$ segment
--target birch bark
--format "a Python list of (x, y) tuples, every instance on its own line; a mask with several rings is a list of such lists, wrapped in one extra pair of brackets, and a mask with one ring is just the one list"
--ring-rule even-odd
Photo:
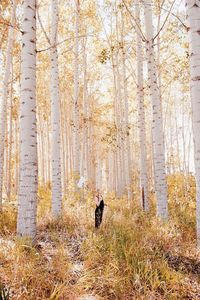
[(125, 159), (125, 165), (126, 183), (128, 198), (129, 202), (131, 199), (131, 165), (130, 148), (129, 127), (129, 107), (128, 94), (126, 68), (126, 56), (124, 38), (124, 21), (123, 8), (121, 11), (121, 24), (122, 22), (121, 29), (121, 37), (122, 57), (122, 67), (123, 87), (124, 107), (124, 116), (125, 128), (124, 132), (125, 148), (125, 155), (124, 153)]
[(58, 57), (57, 48), (57, 40), (58, 20), (59, 16), (58, 9), (58, 0), (52, 0), (51, 3), (52, 7), (51, 34), (51, 51), (50, 55), (51, 59), (51, 86), (50, 90), (51, 94), (51, 108), (52, 130), (52, 151), (51, 155), (52, 167), (52, 213), (54, 217), (58, 217), (61, 213), (62, 207), (62, 191), (61, 168), (61, 137), (60, 106), (59, 83)]
[(113, 50), (111, 58), (112, 60), (113, 81), (114, 104), (114, 118), (116, 129), (116, 140), (115, 159), (115, 191), (117, 195), (117, 197), (121, 197), (122, 195), (122, 179), (121, 174), (122, 176), (121, 166), (121, 162), (120, 158), (121, 158), (120, 154), (121, 150), (120, 139), (120, 123), (119, 106), (118, 99), (117, 80), (117, 74), (116, 65), (115, 54)]
[(17, 227), (17, 233), (22, 236), (34, 237), (36, 233), (36, 215), (37, 201), (38, 179), (37, 143), (36, 112), (36, 0), (25, 0), (22, 5), (23, 10), (22, 33), (22, 43), (21, 66), (21, 88), (20, 111), (20, 170), (19, 193), (19, 200)]
[(123, 101), (122, 96), (122, 84), (121, 71), (119, 66), (120, 64), (118, 55), (118, 51), (117, 49), (116, 58), (116, 70), (117, 90), (117, 110), (116, 114), (119, 116), (117, 125), (119, 129), (118, 131), (119, 137), (118, 159), (119, 161), (119, 173), (118, 173), (120, 180), (119, 178), (119, 183), (120, 187), (118, 195), (121, 198), (125, 191), (125, 184), (126, 186), (125, 178), (126, 180), (125, 171), (126, 167), (125, 162), (125, 140), (124, 142), (125, 136), (124, 137), (125, 132), (124, 111)]
[(8, 145), (9, 149), (8, 154), (8, 167), (7, 174), (8, 172), (7, 185), (7, 197), (9, 202), (11, 200), (12, 188), (12, 163), (13, 137), (13, 120), (12, 116), (13, 104), (13, 61), (12, 63), (12, 70), (11, 81), (12, 79), (10, 90), (11, 90), (10, 92), (9, 111), (9, 117), (8, 115), (9, 123), (9, 141)]
[[(147, 211), (149, 207), (148, 198), (148, 185), (147, 162), (146, 139), (146, 132), (145, 119), (144, 98), (143, 75), (143, 58), (142, 41), (141, 34), (140, 34), (137, 29), (137, 47), (136, 51), (137, 63), (137, 88), (139, 115), (139, 127), (140, 149), (140, 176), (141, 198), (141, 203), (144, 210)], [(135, 8), (137, 24), (140, 26), (140, 13), (139, 2), (136, 2), (136, 10)]]
[(80, 168), (80, 164), (79, 149), (80, 145), (79, 136), (79, 102), (78, 104), (79, 96), (79, 46), (79, 25), (80, 5), (80, 1), (76, 0), (76, 12), (75, 31), (75, 35), (74, 56), (74, 97), (73, 104), (74, 104), (73, 111), (73, 142), (74, 162), (74, 173), (79, 176)]
[(3, 83), (3, 96), (1, 109), (0, 116), (0, 211), (2, 207), (2, 199), (3, 181), (3, 177), (4, 157), (5, 137), (6, 129), (7, 104), (8, 103), (9, 89), (8, 85), (9, 81), (11, 68), (12, 60), (13, 39), (14, 31), (15, 18), (16, 8), (16, 1), (14, 0), (13, 3), (11, 18), (8, 36), (8, 41), (6, 57), (6, 62), (5, 73)]
[(167, 189), (166, 177), (165, 162), (165, 156), (164, 141), (163, 128), (162, 111), (160, 95), (157, 72), (156, 64), (155, 60), (154, 47), (153, 30), (151, 1), (145, 0), (144, 5), (145, 19), (146, 35), (147, 40), (146, 45), (147, 59), (149, 80), (151, 101), (152, 101), (153, 119), (152, 131), (153, 143), (154, 175), (155, 173), (155, 189), (157, 201), (157, 216), (163, 219), (168, 219)]
[(84, 115), (83, 134), (83, 169), (82, 174), (83, 178), (85, 176), (88, 181), (88, 161), (89, 157), (88, 148), (88, 97), (88, 90), (87, 85), (88, 81), (87, 66), (87, 54), (86, 52), (87, 38), (84, 38), (83, 41), (83, 78), (84, 76), (83, 83), (83, 109)]
[(189, 24), (189, 34), (190, 56), (190, 70), (191, 90), (192, 112), (193, 131), (194, 139), (194, 154), (195, 162), (196, 184), (196, 212), (197, 234), (197, 243), (200, 248), (200, 134), (199, 136), (200, 130), (200, 0), (186, 0), (187, 17)]

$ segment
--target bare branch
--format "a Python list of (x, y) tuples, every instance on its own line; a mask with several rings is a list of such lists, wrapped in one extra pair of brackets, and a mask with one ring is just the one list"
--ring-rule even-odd
[[(145, 42), (146, 40), (146, 38), (141, 29), (141, 28), (137, 22), (136, 18), (134, 16), (127, 5), (125, 1), (126, 0), (122, 0), (123, 3), (127, 11), (131, 17), (133, 19), (136, 26), (139, 31), (139, 35), (140, 34), (143, 41)], [(133, 26), (135, 27), (134, 24)]]
[(158, 37), (160, 33), (164, 28), (166, 24), (171, 13), (173, 7), (176, 1), (177, 0), (174, 0), (172, 3), (167, 15), (162, 25), (156, 35), (154, 36), (153, 40), (154, 40)]
[[(183, 26), (186, 30), (187, 32), (189, 28), (188, 27), (181, 19), (178, 15), (172, 12), (170, 12), (171, 15), (178, 19), (178, 20)], [(170, 11), (165, 8), (163, 6), (161, 9), (167, 12), (168, 12)]]
[(47, 34), (42, 23), (39, 13), (39, 7), (37, 7), (36, 11), (39, 23), (42, 30), (44, 34), (49, 45), (51, 45), (50, 39)]
[[(62, 44), (67, 41), (72, 40), (74, 39), (71, 37), (69, 38), (67, 38), (60, 42), (59, 41), (56, 45), (54, 44), (55, 45), (50, 45), (50, 46), (44, 49), (38, 50), (35, 51), (38, 53), (43, 52), (49, 50), (54, 47), (57, 46), (61, 45)], [(82, 36), (78, 36), (78, 38), (79, 38), (90, 36), (94, 36), (92, 35), (80, 35)]]

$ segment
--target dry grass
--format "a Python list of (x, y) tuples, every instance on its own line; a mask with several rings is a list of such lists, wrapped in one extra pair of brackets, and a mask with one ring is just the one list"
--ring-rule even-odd
[(2, 212), (0, 214), (0, 236), (8, 236), (16, 233), (16, 227), (17, 215), (17, 211), (15, 207), (13, 206), (8, 206), (4, 207)]
[[(80, 197), (65, 199), (64, 206), (67, 210), (60, 219), (53, 220), (50, 215), (50, 192), (46, 187), (40, 188), (40, 197), (38, 213), (38, 234), (34, 242), (15, 238), (16, 218), (16, 209), (7, 207), (0, 216), (1, 247), (0, 252), (0, 283), (11, 290), (10, 297), (2, 300), (19, 299), (24, 300), (67, 299), (72, 300), (85, 293), (93, 293), (100, 299), (156, 299), (200, 299), (200, 284), (198, 280), (199, 264), (199, 254), (195, 247), (195, 208), (193, 178), (189, 178), (189, 189), (182, 188), (186, 178), (178, 176), (168, 178), (170, 211), (171, 217), (169, 223), (163, 223), (155, 218), (155, 206), (152, 198), (152, 208), (149, 214), (144, 214), (135, 203), (129, 208), (126, 199), (117, 200), (111, 195), (106, 199), (107, 205), (105, 209), (103, 224), (99, 231), (94, 229), (94, 204), (91, 197), (87, 197), (87, 201), (80, 201)], [(78, 264), (84, 262), (84, 269), (74, 276), (72, 270), (74, 264)]]
[(81, 280), (81, 284), (85, 285), (88, 290), (94, 290), (105, 299), (122, 299), (126, 295), (127, 299), (133, 299), (133, 297), (153, 297), (158, 300), (160, 296), (165, 297), (169, 294), (174, 295), (175, 300), (178, 295), (177, 286), (183, 276), (169, 268), (164, 254), (171, 250), (176, 242), (176, 236), (167, 225), (161, 224), (150, 216), (146, 216), (142, 213), (133, 214), (133, 212), (129, 212), (121, 213), (120, 216), (114, 216), (111, 210), (107, 215), (107, 219), (102, 229), (98, 232), (92, 232), (83, 246), (83, 250), (85, 254), (85, 274)]
[(33, 245), (29, 240), (17, 239), (9, 242), (5, 241), (2, 245), (1, 250), (1, 258), (0, 275), (1, 281), (5, 286), (9, 287), (12, 293), (12, 297), (9, 299), (28, 299), (32, 300), (39, 299), (73, 299), (72, 297), (68, 298), (68, 295), (73, 295), (73, 292), (68, 284), (70, 279), (69, 274), (70, 262), (68, 256), (67, 247), (63, 240), (64, 238), (64, 231), (59, 230), (55, 236), (54, 233), (54, 229), (59, 227), (53, 223), (51, 229), (49, 230), (47, 225), (45, 232), (40, 231)]

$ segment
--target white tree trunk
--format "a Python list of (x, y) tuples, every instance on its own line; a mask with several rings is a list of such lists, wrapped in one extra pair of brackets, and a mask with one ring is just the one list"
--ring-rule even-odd
[(130, 138), (129, 133), (130, 135), (129, 126), (129, 107), (128, 96), (126, 68), (126, 58), (124, 38), (124, 19), (123, 10), (122, 8), (121, 17), (121, 22), (122, 24), (121, 29), (122, 59), (122, 66), (123, 86), (124, 106), (124, 114), (125, 128), (124, 132), (125, 148), (125, 155), (124, 153), (125, 161), (125, 167), (126, 185), (127, 189), (128, 199), (130, 201), (132, 196), (131, 193), (131, 167), (130, 146)]
[(162, 111), (160, 95), (159, 86), (157, 80), (157, 71), (155, 59), (154, 49), (152, 14), (151, 1), (145, 0), (145, 6), (144, 4), (145, 12), (145, 22), (147, 43), (146, 44), (148, 70), (150, 90), (150, 94), (152, 103), (153, 115), (153, 123), (152, 127), (153, 145), (154, 164), (155, 184), (155, 189), (157, 201), (157, 216), (163, 219), (168, 219), (167, 190), (166, 176), (165, 163), (165, 158), (164, 139), (163, 130)]
[(76, 12), (75, 31), (75, 35), (74, 56), (74, 97), (73, 118), (73, 149), (74, 155), (74, 173), (79, 176), (80, 168), (80, 159), (79, 155), (80, 151), (79, 130), (79, 56), (79, 22), (80, 8), (80, 4), (79, 0), (76, 0)]
[[(143, 58), (142, 39), (140, 34), (137, 30), (137, 47), (136, 51), (137, 63), (137, 86), (138, 104), (139, 126), (140, 148), (140, 176), (141, 198), (141, 203), (144, 210), (147, 211), (149, 207), (148, 198), (148, 185), (147, 162), (146, 139), (146, 131), (145, 120), (144, 97), (143, 74)], [(139, 2), (137, 2), (136, 9), (135, 8), (137, 24), (140, 26), (140, 13)]]
[(114, 190), (113, 178), (114, 172), (114, 156), (111, 148), (109, 148), (108, 153), (108, 192), (113, 192)]
[(19, 179), (19, 168), (18, 164), (19, 158), (19, 142), (18, 144), (19, 139), (18, 134), (19, 136), (19, 129), (18, 131), (19, 126), (18, 123), (19, 125), (19, 120), (20, 119), (16, 118), (14, 124), (14, 134), (15, 138), (14, 136), (15, 152), (15, 182), (14, 193), (16, 194), (18, 193)]
[(3, 83), (3, 97), (1, 106), (0, 119), (0, 210), (2, 207), (2, 198), (3, 180), (4, 154), (4, 153), (6, 126), (7, 107), (9, 92), (9, 87), (8, 87), (10, 75), (12, 60), (13, 39), (14, 31), (15, 18), (16, 8), (16, 1), (14, 0), (13, 3), (11, 19), (10, 24), (12, 25), (9, 27), (8, 40), (7, 50), (6, 57), (6, 62), (5, 73)]
[(83, 41), (83, 73), (84, 71), (83, 78), (84, 76), (83, 81), (83, 111), (84, 115), (83, 132), (83, 160), (82, 164), (83, 164), (82, 176), (85, 176), (88, 181), (88, 160), (89, 156), (88, 149), (88, 97), (88, 89), (87, 85), (88, 81), (87, 68), (87, 51), (86, 53), (87, 38), (84, 38)]
[(196, 176), (196, 199), (197, 205), (196, 211), (197, 233), (197, 239), (198, 247), (200, 247), (200, 2), (199, 0), (193, 1), (195, 0), (186, 0), (187, 16), (189, 24), (189, 34), (190, 56), (190, 65), (191, 87), (192, 114), (194, 142), (195, 168)]
[(51, 153), (50, 148), (51, 150), (50, 136), (50, 132), (49, 128), (50, 128), (49, 122), (48, 120), (46, 124), (47, 126), (47, 153), (48, 169), (48, 182), (52, 181), (51, 180), (52, 175), (51, 160)]
[(59, 86), (59, 75), (58, 64), (57, 41), (58, 17), (58, 0), (52, 0), (51, 4), (52, 6), (51, 34), (51, 78), (51, 107), (52, 129), (52, 155), (51, 159), (52, 163), (52, 213), (54, 217), (58, 217), (61, 213), (62, 209), (62, 192), (61, 169), (61, 137), (60, 130), (61, 132), (60, 115), (60, 109)]
[(116, 127), (116, 140), (115, 159), (115, 182), (116, 180), (115, 187), (115, 192), (117, 195), (117, 197), (121, 197), (122, 195), (122, 186), (121, 188), (122, 182), (121, 176), (122, 172), (121, 173), (120, 154), (121, 151), (120, 146), (120, 121), (119, 108), (118, 97), (117, 82), (117, 78), (116, 65), (115, 56), (113, 52), (112, 54), (112, 64), (113, 78), (113, 82), (114, 102), (114, 119)]
[(20, 171), (19, 194), (19, 202), (17, 226), (17, 233), (22, 236), (26, 236), (33, 237), (36, 232), (36, 215), (37, 201), (38, 179), (37, 143), (36, 112), (36, 0), (25, 0), (23, 4), (22, 38), (21, 74), (21, 84), (20, 131)]
[(119, 178), (119, 183), (120, 187), (118, 195), (121, 198), (125, 191), (126, 181), (125, 183), (126, 176), (125, 171), (126, 173), (125, 154), (125, 140), (124, 142), (125, 136), (125, 132), (124, 111), (124, 106), (122, 100), (122, 81), (120, 69), (119, 65), (120, 63), (118, 57), (118, 53), (116, 53), (116, 69), (117, 89), (117, 111), (116, 113), (119, 117), (118, 123), (119, 133), (119, 146), (118, 150), (119, 150), (118, 154), (119, 166), (119, 173), (118, 173), (120, 180)]
[[(89, 174), (89, 178), (91, 185), (92, 188), (95, 188), (96, 172), (96, 165), (95, 167), (96, 159), (96, 149), (95, 138), (94, 125), (90, 120), (89, 131), (89, 147), (90, 159)], [(93, 111), (93, 106), (91, 105), (89, 113), (89, 118), (91, 121), (92, 117)], [(93, 100), (94, 99), (91, 99), (91, 103)]]
[(12, 78), (10, 98), (9, 105), (9, 140), (8, 147), (9, 145), (8, 158), (8, 168), (7, 172), (8, 172), (7, 190), (7, 197), (9, 202), (11, 200), (12, 188), (12, 162), (13, 138), (13, 120), (12, 116), (13, 98), (13, 64), (12, 66)]

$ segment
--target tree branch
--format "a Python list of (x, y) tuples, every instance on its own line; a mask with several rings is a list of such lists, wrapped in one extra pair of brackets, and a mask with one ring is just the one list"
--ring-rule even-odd
[[(49, 50), (54, 47), (56, 46), (60, 46), (59, 45), (64, 43), (65, 42), (74, 39), (71, 37), (69, 38), (67, 38), (62, 41), (57, 43), (58, 44), (51, 45), (48, 47), (44, 49), (38, 50), (35, 51), (38, 53), (43, 52)], [(92, 35), (82, 35), (77, 37), (80, 38), (88, 36), (94, 36)]]
[(177, 0), (174, 0), (172, 3), (167, 15), (162, 25), (157, 33), (154, 37), (153, 40), (154, 40), (158, 37), (160, 33), (163, 29), (164, 28), (167, 21), (171, 13), (173, 7), (176, 1)]
[(39, 13), (39, 7), (37, 7), (36, 11), (39, 23), (42, 30), (44, 34), (49, 45), (51, 45), (50, 39), (47, 34), (42, 23)]
[(139, 31), (139, 35), (140, 34), (143, 41), (145, 42), (146, 40), (146, 38), (141, 29), (141, 28), (137, 22), (136, 18), (134, 16), (127, 5), (125, 1), (126, 0), (122, 0), (123, 3), (127, 11), (133, 20), (134, 20), (135, 24)]
[[(188, 27), (181, 19), (179, 16), (176, 16), (178, 15), (172, 12), (170, 12), (171, 15), (178, 19), (178, 20), (183, 26), (186, 30), (187, 32), (189, 28)], [(167, 12), (168, 12), (170, 11), (165, 8), (163, 6), (161, 9)]]

